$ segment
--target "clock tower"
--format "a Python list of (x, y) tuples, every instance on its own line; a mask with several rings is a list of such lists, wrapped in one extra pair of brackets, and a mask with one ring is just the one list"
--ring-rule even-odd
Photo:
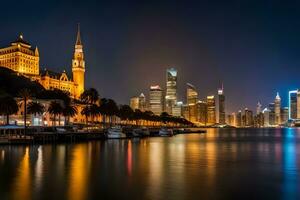
[(78, 23), (78, 28), (76, 41), (75, 46), (74, 56), (72, 60), (72, 69), (74, 85), (74, 96), (77, 100), (84, 91), (85, 85), (84, 87), (85, 65), (83, 50), (83, 46), (81, 41), (80, 30), (80, 26)]

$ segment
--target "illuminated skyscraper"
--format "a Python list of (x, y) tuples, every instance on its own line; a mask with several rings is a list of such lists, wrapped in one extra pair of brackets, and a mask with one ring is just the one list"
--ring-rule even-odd
[(275, 124), (275, 103), (269, 103), (269, 111), (270, 109), (269, 118), (269, 124), (272, 126), (276, 125)]
[(163, 91), (159, 85), (155, 85), (150, 87), (149, 100), (149, 109), (156, 115), (160, 115), (163, 111)]
[(204, 101), (198, 101), (196, 105), (197, 105), (197, 116), (198, 114), (197, 119), (198, 123), (200, 123), (202, 125), (206, 125), (207, 123), (207, 103)]
[(275, 121), (275, 125), (279, 125), (281, 122), (281, 113), (280, 115), (281, 109), (281, 99), (278, 92), (277, 93), (274, 103), (276, 105), (274, 105)]
[(269, 127), (270, 125), (270, 110), (268, 108), (264, 108), (266, 109), (263, 109), (262, 114), (263, 112), (264, 120), (264, 127)]
[(262, 106), (260, 102), (257, 103), (256, 111), (256, 115), (260, 114), (262, 111)]
[(183, 102), (182, 101), (178, 101), (175, 106), (172, 107), (172, 116), (181, 117), (182, 116), (182, 112)]
[(139, 97), (133, 96), (135, 97), (131, 97), (130, 100), (130, 106), (132, 110), (140, 109), (139, 108)]
[(198, 100), (198, 94), (195, 87), (191, 84), (187, 83), (187, 92), (186, 90), (187, 104), (188, 108), (189, 116), (188, 120), (194, 123), (197, 122), (197, 106), (196, 104)]
[(236, 126), (238, 127), (242, 127), (243, 126), (242, 119), (242, 112), (240, 109), (236, 117)]
[(146, 98), (144, 94), (142, 92), (138, 98), (139, 98), (139, 108), (141, 111), (145, 111), (146, 109)]
[(223, 84), (221, 89), (220, 87), (218, 90), (219, 107), (219, 123), (221, 124), (225, 124), (225, 98)]
[(298, 104), (297, 98), (298, 94), (297, 96), (298, 90), (292, 90), (294, 91), (289, 91), (289, 119), (297, 119), (297, 107), (299, 103)]
[(288, 115), (289, 111), (288, 107), (285, 107), (281, 109), (281, 123), (283, 124), (287, 122), (288, 120)]
[(191, 85), (193, 84), (187, 83), (187, 92), (186, 90), (187, 104), (189, 105), (193, 105), (197, 103), (198, 101), (198, 92), (196, 90), (195, 86)]
[(247, 108), (245, 108), (245, 121), (244, 125), (247, 127), (252, 127), (253, 125), (253, 112)]
[(176, 104), (177, 100), (177, 70), (173, 68), (169, 68), (171, 69), (167, 69), (166, 74), (166, 88), (165, 105), (165, 111), (169, 113), (170, 115), (172, 112), (172, 107)]
[(234, 113), (228, 115), (228, 121), (227, 119), (228, 122), (227, 123), (232, 126), (236, 126), (236, 114)]
[(215, 98), (212, 94), (212, 96), (207, 96), (207, 122), (210, 126), (211, 125), (216, 123), (216, 113), (215, 102)]

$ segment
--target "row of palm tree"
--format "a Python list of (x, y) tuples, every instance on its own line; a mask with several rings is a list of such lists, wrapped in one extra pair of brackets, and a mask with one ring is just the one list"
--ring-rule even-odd
[[(45, 109), (44, 105), (36, 101), (32, 98), (31, 93), (28, 89), (23, 89), (17, 94), (21, 100), (19, 105), (13, 97), (2, 91), (0, 91), (0, 115), (4, 115), (7, 116), (6, 124), (9, 125), (9, 115), (16, 114), (21, 106), (23, 107), (24, 127), (26, 134), (27, 122), (27, 115), (30, 114), (37, 115), (46, 112), (50, 113), (53, 117), (53, 121), (56, 126), (56, 118), (58, 115), (59, 121), (60, 126), (60, 117), (61, 115), (65, 117), (65, 124), (68, 124), (70, 120), (70, 117), (74, 117), (77, 113), (77, 107), (72, 103), (71, 99), (68, 94), (59, 92), (63, 98), (63, 102), (55, 100), (51, 101), (49, 106), (47, 110)], [(31, 101), (28, 103), (29, 99)]]
[(176, 126), (183, 125), (192, 125), (192, 123), (185, 119), (180, 117), (175, 117), (170, 115), (166, 112), (161, 113), (161, 115), (156, 115), (151, 111), (142, 111), (138, 109), (134, 110), (132, 110), (130, 106), (126, 105), (121, 105), (118, 112), (118, 116), (125, 124), (146, 125), (153, 125), (151, 126), (159, 125), (162, 123)]
[(150, 111), (132, 110), (130, 106), (126, 105), (122, 105), (118, 106), (116, 102), (112, 99), (100, 98), (98, 91), (94, 88), (90, 88), (82, 93), (79, 100), (74, 100), (70, 98), (69, 94), (59, 90), (48, 91), (43, 95), (52, 96), (55, 100), (51, 101), (47, 111), (44, 106), (33, 98), (30, 91), (27, 89), (23, 89), (19, 91), (18, 96), (21, 100), (21, 104), (19, 105), (13, 97), (2, 91), (0, 91), (0, 115), (4, 115), (7, 116), (7, 125), (9, 122), (9, 116), (18, 112), (19, 106), (24, 106), (23, 107), (24, 127), (26, 134), (27, 114), (39, 115), (47, 112), (52, 115), (53, 123), (55, 126), (58, 117), (58, 125), (61, 125), (61, 116), (64, 116), (65, 124), (69, 124), (71, 118), (78, 114), (77, 105), (81, 105), (82, 108), (80, 114), (86, 117), (86, 123), (90, 120), (92, 123), (99, 122), (100, 116), (104, 125), (107, 124), (111, 125), (115, 122), (117, 117), (120, 119), (122, 124), (149, 125), (158, 125), (162, 123), (173, 125), (190, 125), (191, 123), (183, 118), (170, 116), (168, 113), (163, 113), (159, 116)]
[[(99, 95), (96, 89), (92, 88), (84, 91), (80, 98), (81, 103), (85, 105), (81, 112), (81, 114), (85, 116), (87, 124), (90, 117), (92, 123), (101, 116), (103, 125), (108, 124), (112, 125), (112, 123), (116, 121), (116, 117), (120, 118), (124, 124), (147, 125), (158, 125), (162, 123), (166, 124), (175, 125), (190, 125), (193, 124), (183, 118), (179, 117), (175, 117), (168, 114), (168, 113), (164, 112), (159, 116), (150, 111), (132, 110), (130, 106), (126, 105), (122, 105), (118, 106), (114, 100), (110, 99), (103, 98), (99, 98)], [(109, 119), (107, 124), (106, 119)]]

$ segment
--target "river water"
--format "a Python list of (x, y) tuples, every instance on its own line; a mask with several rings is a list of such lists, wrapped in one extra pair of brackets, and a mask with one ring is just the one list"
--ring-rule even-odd
[(168, 138), (159, 137), (139, 139), (96, 141), (72, 144), (61, 144), (21, 146), (0, 146), (0, 200), (13, 199), (20, 200), (39, 199), (52, 200), (67, 199), (71, 200), (126, 199), (245, 199), (300, 199), (300, 129), (208, 129), (207, 134), (197, 134), (179, 135)]

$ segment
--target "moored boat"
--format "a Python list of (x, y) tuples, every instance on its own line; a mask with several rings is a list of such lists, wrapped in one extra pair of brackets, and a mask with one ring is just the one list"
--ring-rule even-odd
[(145, 137), (150, 136), (150, 132), (148, 128), (144, 127), (140, 127), (142, 128), (137, 128), (133, 129), (132, 133), (133, 137)]
[(161, 128), (159, 131), (159, 135), (162, 136), (173, 136), (174, 134), (172, 129), (165, 128)]
[(124, 132), (123, 134), (122, 128), (118, 127), (113, 127), (108, 129), (107, 138), (110, 139), (119, 139), (126, 138), (126, 134)]

